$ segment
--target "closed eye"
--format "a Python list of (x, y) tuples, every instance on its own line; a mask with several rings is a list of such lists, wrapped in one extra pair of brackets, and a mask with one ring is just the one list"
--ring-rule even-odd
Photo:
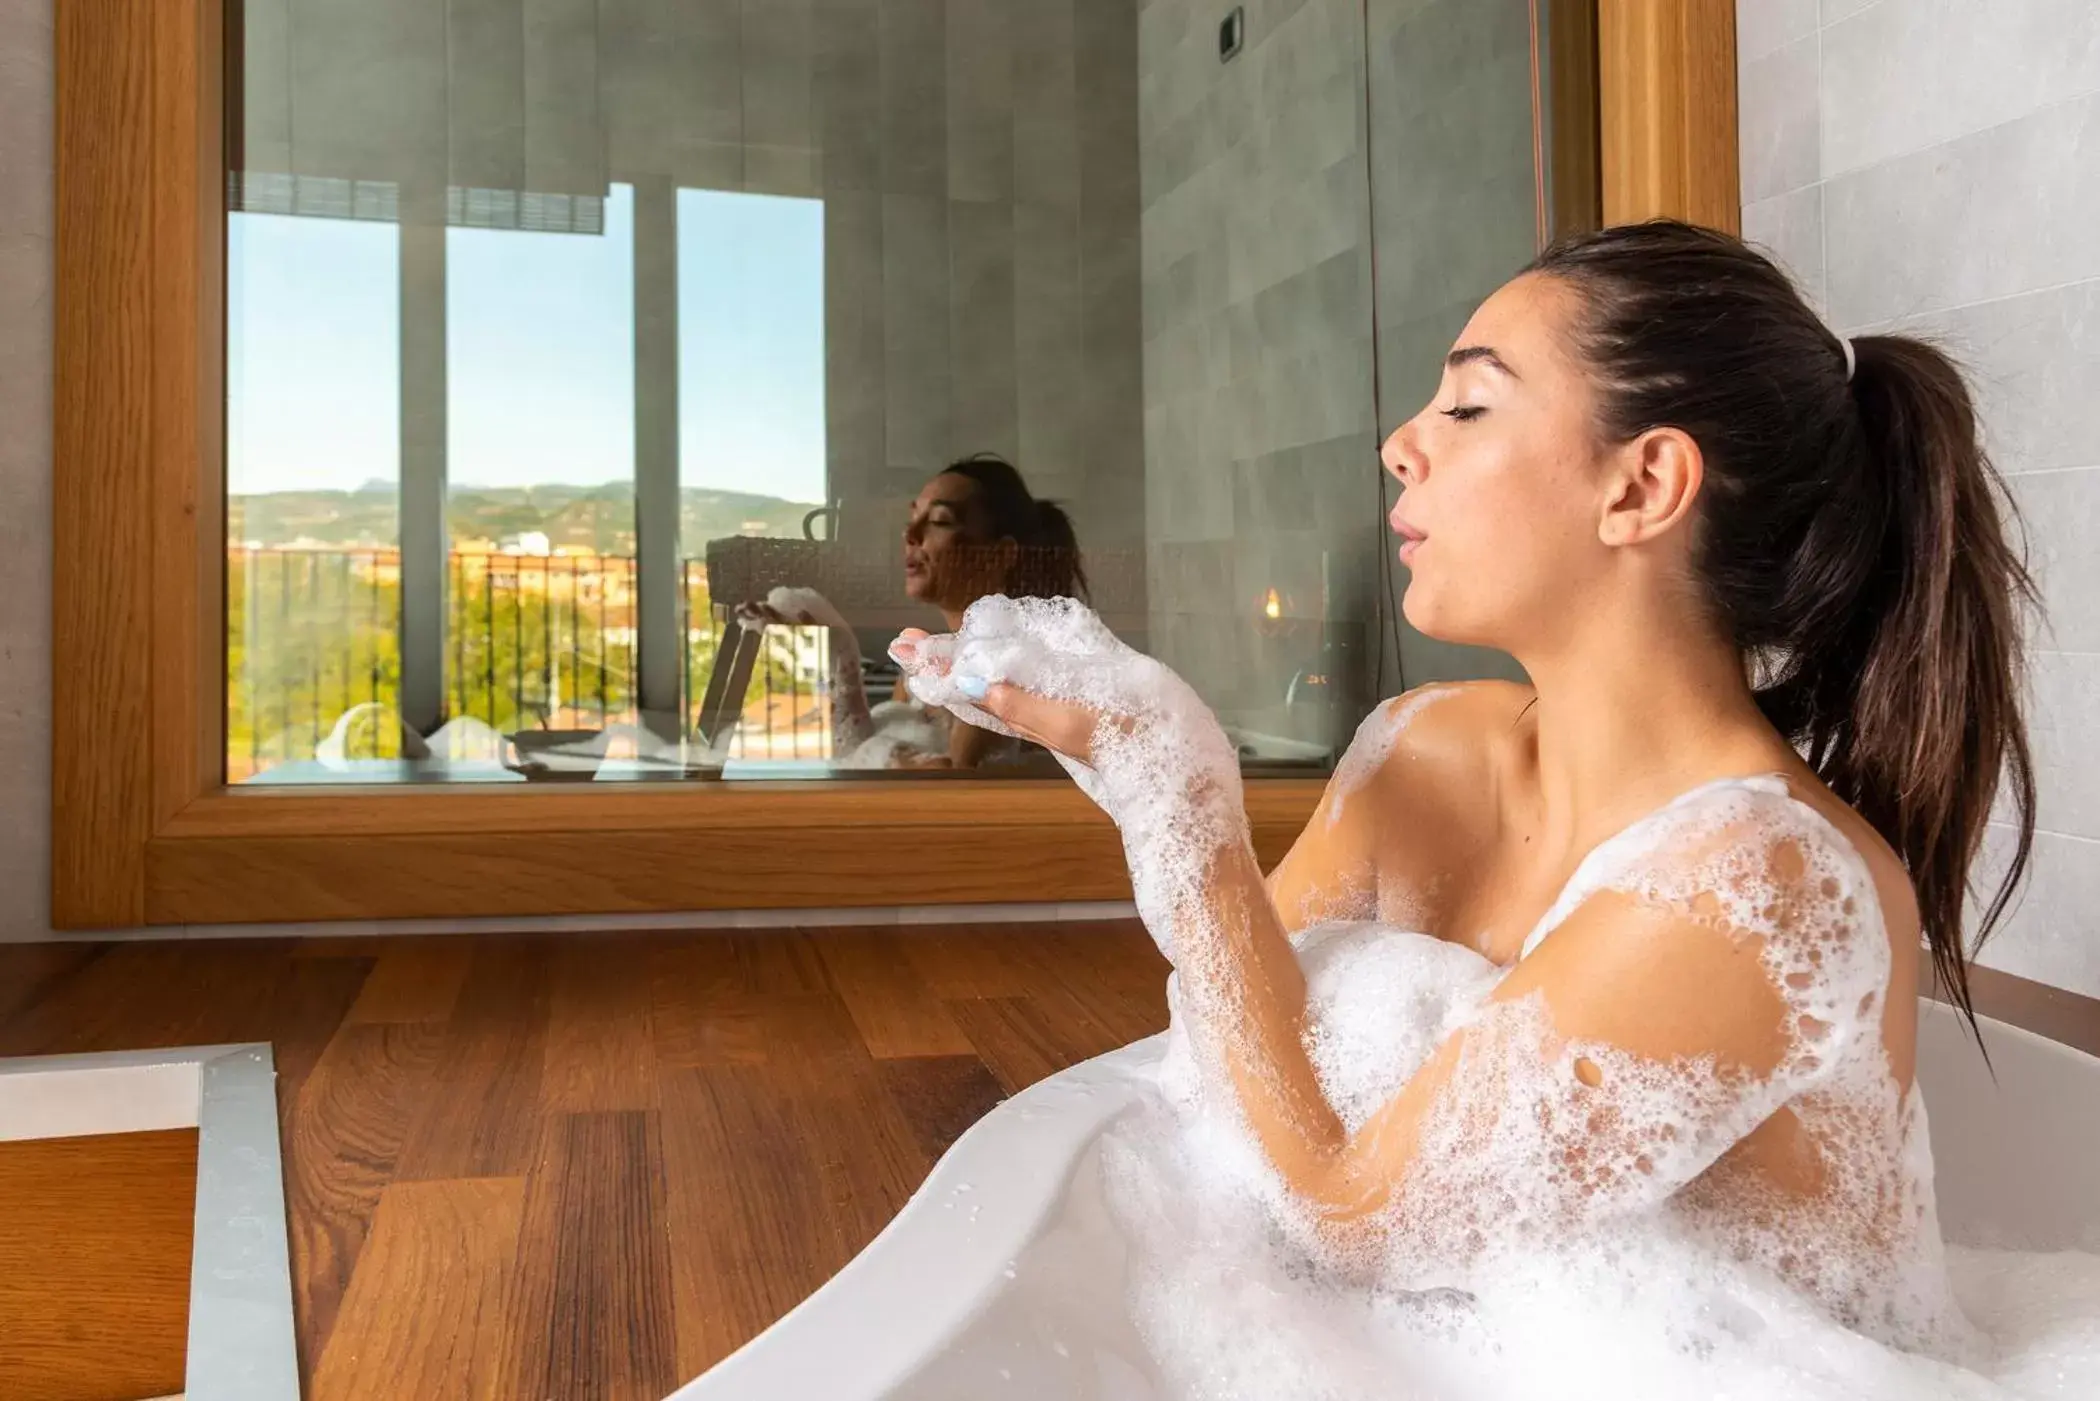
[(1485, 407), (1476, 405), (1458, 405), (1442, 411), (1444, 416), (1458, 422), (1471, 422), (1487, 412)]

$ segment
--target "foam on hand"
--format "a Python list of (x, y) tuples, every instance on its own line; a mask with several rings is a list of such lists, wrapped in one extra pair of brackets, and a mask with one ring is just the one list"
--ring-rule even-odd
[(768, 593), (764, 606), (779, 616), (797, 625), (818, 626), (850, 632), (850, 624), (834, 604), (819, 591), (809, 587), (777, 586)]
[(963, 677), (1006, 683), (1034, 694), (1087, 707), (1097, 715), (1088, 764), (1057, 756), (1081, 789), (1118, 823), (1141, 917), (1170, 960), (1178, 957), (1172, 932), (1191, 895), (1202, 891), (1204, 867), (1220, 848), (1247, 840), (1237, 749), (1193, 689), (1161, 663), (1126, 646), (1090, 609), (1073, 600), (989, 596), (970, 605), (956, 634), (920, 639), (907, 650), (897, 649), (911, 693), (924, 703), (945, 707), (968, 723), (1010, 736), (1013, 731), (973, 702), (957, 683)]
[[(1491, 997), (1502, 972), (1468, 949), (1384, 924), (1335, 924), (1301, 933), (1293, 946), (1307, 981), (1304, 1045), (1326, 1098), (1348, 1130), (1360, 1129), (1455, 1031), (1465, 1032), (1459, 1067), (1426, 1112), (1412, 1169), (1376, 1216), (1339, 1230), (1290, 1193), (1244, 1125), (1226, 1066), (1245, 1024), (1224, 951), (1231, 933), (1208, 886), (1219, 854), (1247, 841), (1235, 752), (1212, 715), (1179, 677), (1123, 645), (1080, 604), (1000, 598), (974, 604), (958, 633), (909, 648), (907, 678), (916, 697), (1003, 732), (955, 683), (959, 675), (1004, 682), (1096, 711), (1091, 764), (1066, 767), (1122, 828), (1140, 915), (1177, 968), (1156, 1095), (1109, 1129), (1100, 1146), (1102, 1185), (1129, 1252), (1130, 1303), (1151, 1362), (1172, 1395), (1189, 1398), (1436, 1398), (1440, 1401), (1742, 1397), (1759, 1401), (2100, 1396), (2100, 1258), (1948, 1252), (1940, 1241), (1922, 1102), (1893, 1079), (1879, 1032), (1891, 958), (1871, 875), (1849, 842), (1777, 780), (1731, 780), (1692, 792), (1594, 850), (1525, 946), (1527, 954), (1587, 901), (1605, 893), (1744, 941), (1784, 1006), (1785, 1046), (1766, 1073), (1694, 1058), (1660, 1062), (1560, 1035), (1542, 1002)], [(1781, 1196), (1730, 1149), (1780, 1109), (1795, 1116), (1827, 1186), (1817, 1194)], [(1331, 812), (1377, 771), (1425, 695), (1367, 721), (1338, 772)], [(2025, 1300), (2018, 1316), (1977, 1304), (1993, 1290)]]

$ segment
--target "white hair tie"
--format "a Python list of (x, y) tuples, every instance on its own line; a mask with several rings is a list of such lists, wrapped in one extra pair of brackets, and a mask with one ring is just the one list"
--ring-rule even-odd
[(1854, 377), (1857, 365), (1856, 351), (1852, 340), (1848, 337), (1839, 337), (1842, 352), (1844, 360), (1846, 382), (1850, 383)]

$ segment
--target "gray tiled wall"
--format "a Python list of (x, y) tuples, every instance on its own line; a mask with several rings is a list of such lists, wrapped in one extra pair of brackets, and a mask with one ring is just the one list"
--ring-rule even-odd
[[(1989, 445), (2020, 511), (2048, 617), (2034, 634), (2029, 714), (2041, 796), (2032, 883), (2013, 917), (1983, 954), (1985, 964), (2100, 996), (2100, 745), (2100, 510), (2100, 148), (2100, 8), (2084, 0), (1738, 0), (1744, 233), (1779, 256), (1841, 332), (1896, 328), (1937, 337), (1965, 362), (1977, 392)], [(2009, 828), (1993, 827), (1992, 855), (2002, 855)]]
[(48, 927), (50, 670), (53, 52), (51, 0), (0, 0), (0, 425), (0, 625), (0, 940), (39, 936)]
[[(1377, 260), (1380, 434), (1394, 430), (1434, 397), (1443, 359), (1477, 306), (1535, 255), (1538, 235), (1531, 82), (1531, 8), (1527, 0), (1375, 0), (1368, 6), (1372, 131), (1372, 190)], [(1499, 653), (1428, 638), (1400, 620), (1398, 676), (1387, 673), (1388, 688), (1487, 676), (1523, 679), (1514, 661)]]
[[(1289, 713), (1282, 700), (1306, 653), (1256, 627), (1253, 613), (1269, 587), (1355, 650), (1340, 672), (1357, 703), (1378, 691), (1445, 677), (1516, 674), (1507, 658), (1432, 641), (1401, 625), (1397, 659), (1378, 637), (1384, 530), (1375, 442), (1431, 397), (1443, 355), (1475, 306), (1532, 256), (1536, 238), (1531, 106), (1530, 7), (1520, 0), (1284, 0), (1247, 4), (1247, 50), (1227, 65), (1216, 57), (1216, 26), (1225, 8), (1182, 0), (1149, 0), (1139, 22), (1146, 433), (1153, 624), (1157, 648), (1236, 721), (1254, 728), (1319, 739), (1317, 715)], [(1347, 702), (1326, 718), (1346, 728), (1357, 714)], [(1372, 347), (1373, 251), (1378, 345)]]
[[(1246, 5), (1246, 50), (1222, 65), (1215, 46), (1223, 7), (1189, 0), (1151, 0), (1141, 10), (1138, 39), (1148, 583), (1154, 650), (1191, 680), (1230, 723), (1324, 741), (1355, 716), (1316, 707), (1289, 714), (1284, 703), (1293, 674), (1317, 664), (1321, 623), (1353, 640), (1359, 656), (1372, 639), (1377, 526), (1362, 8), (1357, 0), (1257, 0)], [(1261, 602), (1274, 587), (1288, 615), (1276, 629), (1258, 626)]]

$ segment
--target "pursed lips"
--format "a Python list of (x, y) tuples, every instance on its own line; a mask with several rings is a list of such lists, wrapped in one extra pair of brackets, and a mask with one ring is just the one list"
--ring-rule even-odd
[(1398, 552), (1399, 558), (1403, 564), (1410, 562), (1422, 543), (1427, 538), (1426, 533), (1414, 526), (1397, 518), (1397, 513), (1390, 523), (1395, 534), (1401, 537), (1402, 542)]

